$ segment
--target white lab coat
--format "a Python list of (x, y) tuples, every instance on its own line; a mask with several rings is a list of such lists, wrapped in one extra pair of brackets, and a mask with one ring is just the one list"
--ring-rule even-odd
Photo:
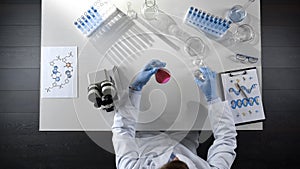
[[(187, 163), (190, 169), (205, 169), (209, 168), (224, 169), (230, 168), (235, 158), (236, 154), (234, 150), (236, 147), (236, 131), (231, 111), (227, 102), (222, 102), (219, 98), (209, 103), (209, 117), (215, 140), (214, 142), (208, 151), (208, 156), (206, 161), (198, 156), (197, 156), (196, 151), (198, 144), (198, 136), (196, 132), (192, 132), (183, 140), (180, 143), (165, 133), (155, 134), (152, 133), (139, 135), (141, 134), (135, 131), (136, 120), (138, 119), (139, 107), (141, 95), (141, 92), (129, 90), (129, 93), (121, 98), (124, 102), (120, 104), (119, 109), (115, 112), (114, 121), (112, 128), (113, 136), (112, 140), (116, 155), (116, 165), (118, 169), (158, 169), (169, 161), (172, 153), (176, 155), (181, 160)], [(179, 132), (174, 134), (183, 134)]]

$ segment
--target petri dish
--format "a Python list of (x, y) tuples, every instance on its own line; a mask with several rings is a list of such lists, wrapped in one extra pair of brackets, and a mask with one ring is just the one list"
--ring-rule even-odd
[(245, 24), (238, 26), (237, 30), (234, 34), (233, 36), (234, 36), (235, 41), (240, 42), (248, 42), (253, 40), (255, 35), (253, 28), (249, 25), (248, 24)]

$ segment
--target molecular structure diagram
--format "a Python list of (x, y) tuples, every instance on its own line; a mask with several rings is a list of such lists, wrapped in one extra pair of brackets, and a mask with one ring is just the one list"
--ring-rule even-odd
[(72, 57), (74, 57), (71, 51), (65, 57), (57, 56), (56, 57), (56, 58), (49, 62), (49, 66), (50, 65), (52, 69), (50, 77), (53, 79), (52, 85), (44, 89), (48, 92), (50, 92), (55, 88), (61, 89), (70, 82), (70, 80), (72, 77), (73, 73), (73, 69), (72, 62), (71, 63), (68, 59)]

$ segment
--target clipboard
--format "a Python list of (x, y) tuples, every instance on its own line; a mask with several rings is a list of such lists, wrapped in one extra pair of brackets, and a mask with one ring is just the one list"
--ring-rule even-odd
[(235, 124), (249, 123), (254, 122), (260, 121), (265, 119), (265, 115), (263, 105), (257, 73), (257, 69), (255, 67), (251, 68), (243, 69), (229, 71), (221, 73), (221, 77), (223, 88), (224, 96), (230, 105), (233, 115)]

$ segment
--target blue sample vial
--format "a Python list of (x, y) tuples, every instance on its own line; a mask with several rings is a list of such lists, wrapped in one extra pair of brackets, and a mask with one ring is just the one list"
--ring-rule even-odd
[(98, 24), (99, 20), (98, 18), (97, 20), (97, 18), (91, 10), (88, 10), (89, 16), (90, 14), (94, 21), (96, 21)]
[(84, 22), (79, 19), (77, 20), (87, 33), (88, 32), (90, 31), (90, 30), (88, 26), (84, 24)]
[(84, 34), (86, 34), (85, 29), (84, 31), (83, 27), (80, 27), (82, 26), (77, 23), (79, 22), (74, 22), (74, 25)]
[(97, 9), (96, 9), (92, 6), (91, 8), (95, 15), (99, 18), (101, 18), (100, 14), (98, 13)]
[(85, 14), (86, 18), (88, 18), (88, 20), (94, 25), (92, 26), (96, 26), (96, 21), (94, 21), (94, 20), (91, 16), (86, 13)]
[(190, 7), (187, 17), (189, 20), (191, 16), (193, 11), (193, 7)]
[(91, 23), (82, 15), (81, 18), (86, 24), (86, 26), (87, 24), (89, 28), (92, 29), (93, 29), (93, 27)]

